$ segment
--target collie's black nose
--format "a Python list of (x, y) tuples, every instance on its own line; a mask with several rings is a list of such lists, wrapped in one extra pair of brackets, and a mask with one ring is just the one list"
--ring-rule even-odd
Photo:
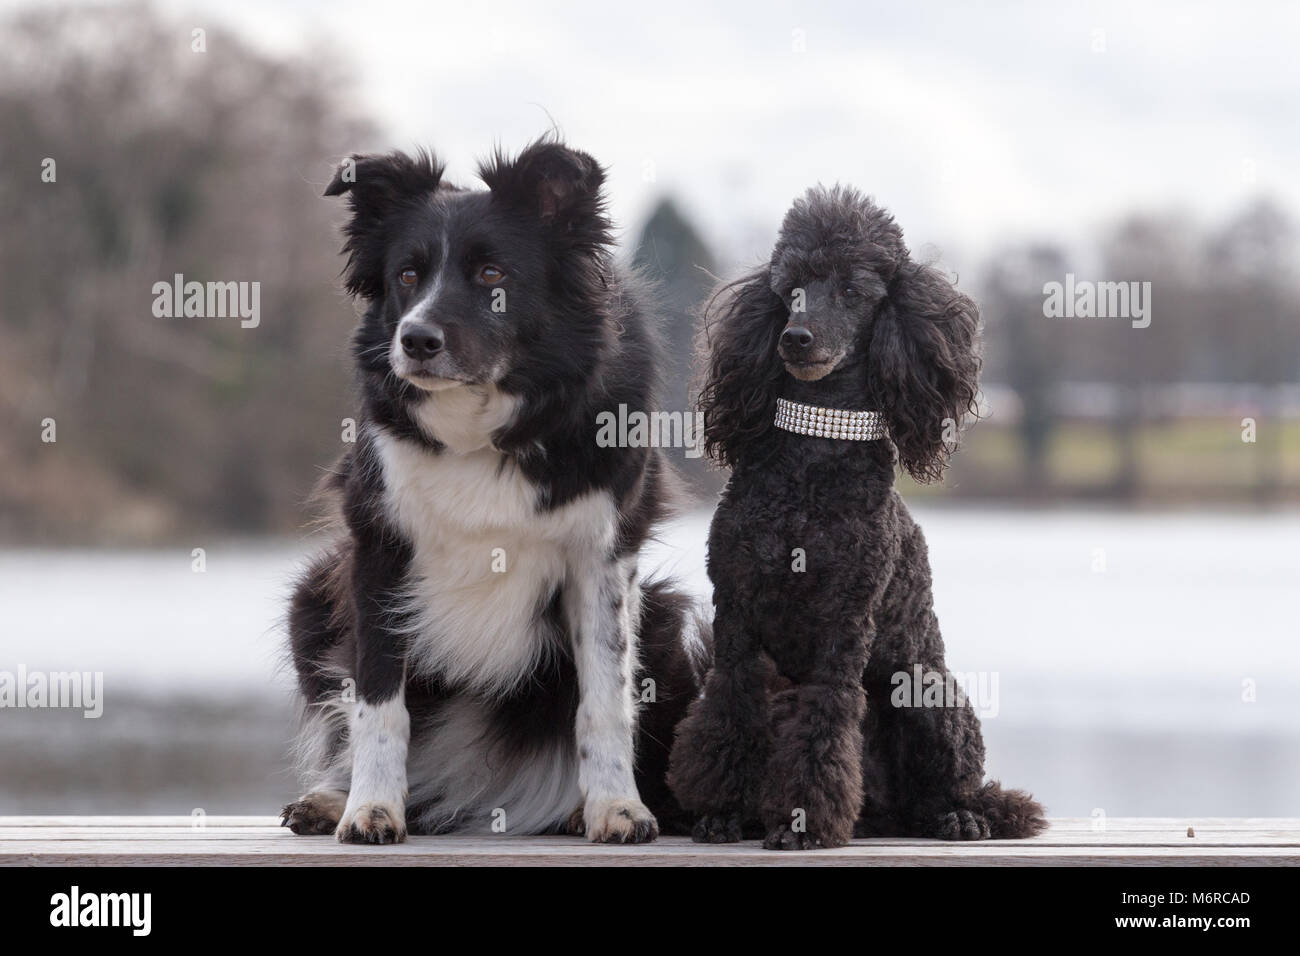
[(403, 350), (407, 356), (417, 361), (423, 361), (434, 357), (444, 348), (443, 332), (435, 327), (426, 325), (414, 325), (403, 331), (400, 340)]
[(812, 345), (814, 337), (811, 331), (804, 327), (790, 326), (783, 331), (779, 343), (787, 349), (796, 350), (806, 350)]

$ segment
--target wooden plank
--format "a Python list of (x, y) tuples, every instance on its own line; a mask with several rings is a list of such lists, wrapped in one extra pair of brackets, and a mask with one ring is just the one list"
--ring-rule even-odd
[[(1234, 830), (1281, 829), (1300, 830), (1300, 818), (1272, 817), (1107, 817), (1105, 823), (1105, 830), (1161, 830), (1170, 827), (1221, 827)], [(0, 826), (45, 827), (76, 826), (112, 827), (123, 826), (155, 826), (166, 827), (189, 826), (193, 818), (180, 813), (169, 816), (124, 816), (108, 817), (74, 816), (0, 816)], [(278, 826), (279, 816), (206, 816), (207, 826)], [(1052, 817), (1052, 830), (1093, 830), (1093, 819), (1089, 817)]]
[[(1190, 847), (1210, 845), (1225, 846), (1268, 846), (1300, 848), (1300, 829), (1289, 830), (1282, 827), (1238, 828), (1200, 826), (1194, 838), (1186, 837), (1186, 826), (1163, 829), (1127, 827), (1098, 832), (1087, 829), (1054, 828), (1032, 841), (1035, 846), (1143, 846)], [(122, 825), (103, 827), (82, 824), (51, 827), (7, 826), (0, 823), (0, 845), (12, 840), (76, 841), (115, 840), (154, 840), (192, 843), (210, 841), (228, 842), (253, 839), (284, 838), (275, 833), (277, 824), (208, 826), (197, 828), (184, 824), (141, 826)], [(928, 841), (891, 838), (860, 841), (856, 844), (878, 846), (909, 846)], [(482, 838), (493, 845), (517, 839), (508, 835)], [(1021, 841), (987, 841), (985, 845), (1018, 845)], [(296, 838), (306, 846), (321, 838)], [(536, 838), (547, 841), (561, 838)]]
[[(861, 840), (843, 848), (801, 853), (778, 853), (763, 850), (757, 842), (703, 847), (681, 837), (667, 837), (643, 846), (598, 846), (576, 837), (413, 837), (397, 847), (359, 847), (340, 844), (331, 837), (296, 837), (271, 817), (211, 816), (196, 828), (192, 817), (0, 817), (0, 865), (677, 865), (820, 865), (1152, 865), (1300, 865), (1300, 819), (1108, 819), (1100, 830), (1090, 818), (1055, 819), (1046, 833), (1032, 840), (964, 843), (900, 839)], [(1197, 835), (1186, 837), (1188, 825)]]
[(0, 848), (0, 864), (13, 865), (476, 865), (514, 866), (557, 865), (647, 866), (662, 865), (808, 865), (831, 866), (862, 865), (986, 865), (1009, 866), (1050, 865), (1300, 865), (1300, 851), (1258, 847), (1204, 847), (1186, 851), (1152, 847), (1063, 847), (973, 844), (886, 847), (858, 845), (832, 850), (796, 853), (763, 851), (756, 843), (722, 847), (678, 846), (666, 839), (646, 847), (595, 847), (589, 844), (540, 846), (535, 843), (470, 847), (447, 840), (421, 838), (396, 847), (349, 847), (325, 840), (311, 850), (269, 842), (208, 843), (188, 848), (173, 841), (108, 841), (53, 845), (32, 841), (10, 841)]
[[(24, 827), (53, 828), (73, 826), (92, 826), (98, 828), (131, 827), (191, 827), (194, 818), (190, 815), (146, 816), (142, 815), (95, 816), (77, 815), (44, 815), (8, 816), (0, 815), (0, 827)], [(277, 827), (281, 818), (277, 816), (221, 815), (208, 815), (203, 818), (206, 827)]]
[[(66, 815), (0, 815), (0, 827), (45, 827), (90, 826), (101, 828), (122, 827), (189, 827), (194, 819), (188, 815), (130, 815), (108, 816)], [(1147, 830), (1181, 829), (1185, 832), (1187, 826), (1241, 830), (1262, 829), (1279, 829), (1300, 832), (1300, 818), (1140, 818), (1112, 817), (1106, 819), (1104, 829), (1108, 832), (1128, 829)], [(280, 817), (272, 815), (209, 815), (203, 818), (207, 827), (257, 827), (278, 826)], [(1061, 818), (1050, 820), (1052, 831), (1067, 830), (1094, 830), (1093, 818)]]

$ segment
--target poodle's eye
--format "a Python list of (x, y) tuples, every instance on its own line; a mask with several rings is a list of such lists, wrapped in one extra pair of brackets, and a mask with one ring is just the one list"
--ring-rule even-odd
[(401, 271), (398, 278), (399, 282), (402, 286), (409, 287), (416, 285), (418, 278), (418, 274), (414, 268), (406, 268)]
[(850, 284), (843, 285), (842, 292), (846, 298), (856, 298), (862, 293), (854, 286)]
[(486, 264), (479, 269), (476, 275), (477, 281), (485, 285), (496, 285), (502, 282), (506, 277), (505, 271), (493, 264)]

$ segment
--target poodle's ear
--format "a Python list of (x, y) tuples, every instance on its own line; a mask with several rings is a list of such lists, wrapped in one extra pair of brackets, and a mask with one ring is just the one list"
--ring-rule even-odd
[(377, 298), (383, 291), (383, 256), (386, 223), (397, 210), (432, 194), (439, 188), (444, 168), (432, 154), (420, 150), (414, 158), (398, 151), (385, 155), (363, 155), (350, 157), (342, 162), (323, 194), (329, 197), (347, 194), (351, 218), (344, 229), (345, 243), (342, 251), (349, 256), (345, 269), (346, 287), (351, 294), (371, 298)]
[(604, 171), (590, 155), (570, 148), (551, 138), (544, 138), (529, 145), (513, 160), (499, 152), (480, 166), (480, 177), (496, 198), (561, 229), (568, 230), (579, 224), (596, 220), (603, 221), (603, 198), (600, 191), (604, 181)]
[(976, 304), (933, 267), (905, 261), (890, 284), (875, 321), (868, 350), (869, 385), (876, 405), (884, 412), (902, 467), (919, 482), (939, 480), (955, 447), (957, 432), (965, 415), (975, 412), (980, 364), (977, 346), (979, 319)]
[(722, 287), (710, 300), (704, 314), (702, 348), (707, 363), (698, 404), (704, 415), (705, 451), (720, 464), (735, 467), (748, 445), (770, 428), (774, 417), (779, 384), (785, 370), (777, 351), (778, 339), (788, 319), (788, 307), (772, 289), (769, 269), (765, 268)]

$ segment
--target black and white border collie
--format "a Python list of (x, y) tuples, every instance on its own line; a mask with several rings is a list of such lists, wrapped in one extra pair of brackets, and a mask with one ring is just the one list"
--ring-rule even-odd
[(297, 744), (306, 794), (283, 810), (283, 823), (302, 835), (333, 832), (344, 842), (390, 843), (411, 833), (584, 832), (593, 841), (640, 842), (689, 825), (663, 782), (673, 730), (708, 666), (708, 642), (687, 599), (663, 584), (641, 582), (637, 554), (668, 501), (671, 474), (658, 449), (597, 446), (597, 414), (618, 407), (653, 409), (659, 356), (651, 310), (642, 283), (612, 262), (612, 227), (604, 209), (602, 169), (591, 157), (545, 137), (512, 159), (498, 153), (478, 170), (487, 190), (465, 190), (443, 181), (443, 168), (430, 154), (353, 157), (343, 163), (324, 195), (348, 197), (346, 288), (365, 305), (353, 343), (363, 398), (356, 443), (327, 482), (340, 519), (337, 540), (306, 570), (290, 606), (290, 646), (306, 709)]

